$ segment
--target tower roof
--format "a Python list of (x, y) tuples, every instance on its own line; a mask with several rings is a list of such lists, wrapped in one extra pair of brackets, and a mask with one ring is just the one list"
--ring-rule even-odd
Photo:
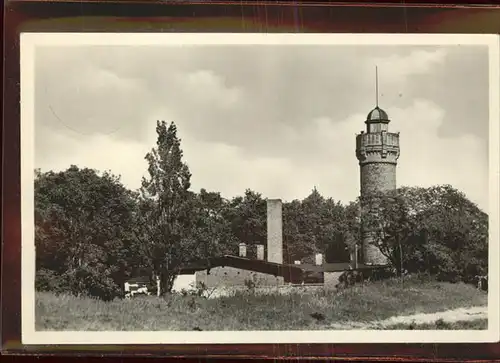
[(377, 106), (367, 115), (367, 120), (365, 121), (371, 123), (378, 122), (384, 122), (386, 123), (390, 121), (387, 113), (383, 110)]

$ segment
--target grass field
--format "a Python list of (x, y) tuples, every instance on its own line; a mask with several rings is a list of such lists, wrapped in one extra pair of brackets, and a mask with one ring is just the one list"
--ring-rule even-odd
[(487, 319), (476, 319), (478, 320), (464, 321), (459, 321), (450, 323), (440, 320), (430, 324), (429, 323), (421, 324), (398, 324), (387, 327), (386, 329), (397, 330), (484, 330), (488, 328), (488, 323)]
[[(429, 313), (473, 306), (487, 306), (487, 294), (470, 285), (435, 282), (419, 277), (408, 277), (403, 284), (397, 279), (362, 284), (340, 291), (322, 291), (304, 293), (255, 295), (250, 292), (238, 292), (234, 296), (209, 299), (192, 296), (169, 295), (164, 298), (147, 297), (107, 302), (92, 299), (38, 292), (36, 296), (36, 330), (106, 331), (137, 330), (155, 331), (160, 330), (307, 330), (328, 329), (328, 325), (346, 322), (367, 322), (385, 319), (398, 315), (409, 315), (419, 313)], [(463, 328), (464, 324), (457, 323), (451, 324), (441, 324), (439, 328), (454, 329)], [(466, 322), (467, 329), (481, 329), (482, 323)], [(434, 323), (418, 326), (418, 329), (437, 329)], [(416, 328), (404, 325), (389, 329), (409, 329)]]

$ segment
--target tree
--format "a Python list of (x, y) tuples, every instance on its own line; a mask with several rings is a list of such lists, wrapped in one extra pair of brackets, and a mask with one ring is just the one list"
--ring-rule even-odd
[(302, 215), (298, 222), (299, 222), (299, 228), (303, 237), (303, 243), (310, 245), (312, 254), (322, 251), (324, 246), (321, 236), (322, 231), (324, 231), (325, 221), (323, 217), (323, 211), (325, 202), (325, 198), (318, 191), (315, 186), (311, 192), (301, 203)]
[(295, 200), (289, 203), (284, 203), (284, 243), (285, 261), (291, 263), (295, 260), (302, 260), (305, 262), (313, 262), (313, 257), (314, 253), (325, 253), (327, 262), (342, 262), (349, 261), (349, 252), (346, 243), (351, 237), (345, 206), (331, 198), (325, 199), (315, 187), (310, 194), (301, 201)]
[(220, 193), (214, 192), (208, 192), (204, 189), (201, 189), (199, 194), (197, 194), (196, 215), (196, 229), (195, 233), (198, 249), (193, 257), (208, 258), (218, 256), (225, 254), (233, 254), (237, 244), (236, 238), (232, 232), (230, 222), (226, 217), (228, 210), (228, 202), (221, 197)]
[(328, 253), (326, 258), (327, 262), (346, 262), (350, 261), (351, 246), (354, 241), (354, 235), (352, 235), (349, 227), (351, 222), (355, 222), (355, 220), (351, 221), (352, 216), (348, 214), (349, 210), (339, 202), (332, 199), (333, 198), (329, 198), (324, 201), (322, 211), (321, 209), (322, 226), (322, 230), (318, 231), (318, 242)]
[(363, 215), (364, 220), (377, 236), (374, 241), (399, 273), (404, 268), (410, 272), (427, 272), (442, 280), (453, 281), (471, 281), (476, 274), (485, 274), (487, 270), (488, 254), (488, 215), (482, 211), (462, 193), (448, 185), (425, 188), (401, 188), (394, 192), (389, 192), (371, 201), (377, 212), (372, 214), (365, 210)]
[(305, 235), (305, 230), (304, 225), (308, 224), (304, 221), (305, 217), (302, 207), (302, 202), (298, 200), (294, 200), (283, 204), (283, 243), (284, 263), (292, 263), (296, 260), (301, 260), (312, 254), (314, 250), (314, 246), (310, 237)]
[(404, 199), (397, 191), (389, 191), (378, 196), (372, 196), (367, 200), (361, 199), (363, 226), (373, 237), (372, 241), (384, 256), (386, 256), (399, 275), (401, 275), (404, 269), (406, 252), (409, 246), (409, 242), (415, 234), (416, 227), (409, 211), (408, 200)]
[(428, 206), (417, 214), (421, 227), (421, 233), (425, 240), (419, 247), (417, 258), (419, 257), (423, 265), (440, 279), (451, 281), (472, 281), (476, 275), (482, 275), (487, 273), (488, 261), (488, 216), (473, 203), (461, 192), (448, 185), (436, 186), (420, 192), (424, 194)]
[(327, 232), (333, 237), (329, 240), (325, 238), (326, 248), (326, 262), (349, 262), (351, 259), (351, 253), (359, 250), (361, 238), (361, 229), (359, 207), (359, 203), (356, 201), (344, 206), (338, 202), (334, 203), (332, 199), (330, 208), (332, 211), (326, 215), (329, 225)]
[(103, 299), (110, 299), (121, 294), (121, 286), (130, 272), (129, 260), (132, 232), (130, 228), (132, 224), (134, 203), (131, 193), (120, 183), (119, 178), (108, 173), (99, 174), (91, 169), (80, 169), (74, 165), (65, 171), (44, 173), (35, 171), (35, 216), (36, 276), (36, 289), (96, 296)]
[(266, 201), (262, 198), (261, 194), (255, 192), (247, 188), (243, 197), (239, 196), (232, 199), (229, 203), (227, 211), (224, 213), (227, 220), (230, 223), (232, 232), (238, 243), (245, 243), (248, 245), (265, 244), (267, 239)]
[(170, 291), (180, 266), (189, 260), (191, 253), (196, 246), (193, 234), (195, 220), (192, 213), (195, 202), (195, 195), (189, 190), (191, 174), (187, 165), (182, 161), (183, 153), (180, 146), (181, 141), (177, 136), (177, 129), (174, 123), (167, 124), (163, 121), (158, 121), (156, 129), (157, 135), (156, 147), (145, 157), (148, 163), (148, 177), (143, 178), (140, 190), (139, 207), (135, 234), (139, 243), (141, 254), (144, 258), (144, 264), (148, 266), (152, 274), (160, 277), (160, 286), (162, 294)]

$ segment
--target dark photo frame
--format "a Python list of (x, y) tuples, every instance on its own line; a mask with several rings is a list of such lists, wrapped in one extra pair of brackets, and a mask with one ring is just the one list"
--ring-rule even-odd
[[(21, 194), (21, 118), (20, 33), (233, 33), (341, 33), (500, 34), (500, 8), (490, 5), (461, 6), (407, 3), (403, 5), (395, 1), (389, 1), (384, 4), (340, 3), (323, 1), (296, 3), (261, 1), (234, 2), (180, 1), (171, 2), (149, 1), (104, 1), (100, 2), (40, 1), (9, 1), (5, 4), (4, 47), (4, 89), (2, 201), (3, 208), (2, 235), (1, 318), (2, 355), (58, 355), (69, 357), (74, 355), (97, 356), (150, 356), (196, 358), (264, 358), (268, 359), (291, 358), (326, 358), (340, 360), (382, 360), (396, 359), (412, 361), (477, 360), (492, 360), (500, 357), (500, 343), (492, 343), (361, 343), (199, 344), (117, 344), (97, 345), (75, 344), (51, 345), (30, 345), (21, 343), (22, 329), (21, 302), (22, 297), (21, 250), (22, 221)], [(236, 259), (226, 258), (211, 263), (239, 266)], [(281, 270), (270, 265), (262, 268), (272, 270), (271, 274), (280, 275)], [(294, 279), (289, 269), (284, 278)]]

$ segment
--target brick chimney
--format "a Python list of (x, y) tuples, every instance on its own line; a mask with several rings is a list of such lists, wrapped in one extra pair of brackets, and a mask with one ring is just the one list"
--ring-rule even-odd
[(268, 199), (267, 202), (267, 257), (268, 261), (281, 264), (283, 263), (283, 252), (282, 229), (282, 203), (281, 199)]
[(259, 244), (257, 246), (257, 259), (260, 260), (264, 260), (264, 246), (265, 245)]
[(239, 246), (239, 256), (242, 257), (246, 257), (247, 255), (247, 247), (245, 243), (240, 243)]

